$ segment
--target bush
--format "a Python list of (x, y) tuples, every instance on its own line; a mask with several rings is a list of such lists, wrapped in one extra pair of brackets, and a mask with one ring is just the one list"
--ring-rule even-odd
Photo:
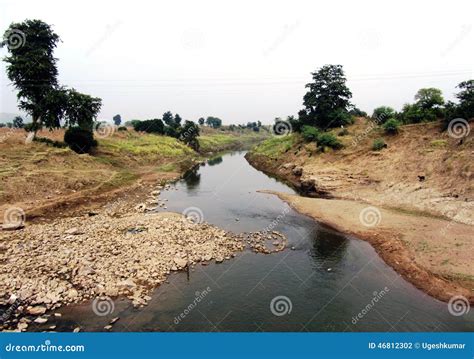
[(119, 126), (121, 127), (118, 127), (118, 131), (128, 131), (127, 127), (123, 126)]
[(91, 131), (85, 130), (79, 127), (71, 127), (66, 130), (64, 137), (64, 142), (74, 151), (81, 154), (84, 153), (89, 153), (92, 148), (97, 146), (97, 141), (93, 139), (93, 134)]
[(323, 133), (318, 136), (317, 141), (318, 147), (322, 148), (325, 147), (329, 147), (335, 149), (339, 149), (343, 147), (342, 143), (332, 134), (330, 133)]
[(374, 109), (372, 116), (372, 118), (380, 124), (384, 123), (391, 118), (392, 118), (396, 115), (396, 111), (392, 108), (387, 106), (381, 106)]
[(383, 128), (386, 134), (396, 134), (399, 132), (400, 122), (395, 119), (391, 118), (384, 123)]
[(377, 151), (381, 150), (382, 149), (388, 147), (383, 139), (375, 139), (373, 143), (372, 150)]
[(151, 119), (153, 120), (139, 121), (134, 120), (133, 122), (133, 126), (135, 131), (140, 132), (154, 133), (163, 134), (164, 132), (164, 125), (162, 120), (160, 119)]
[(317, 139), (320, 134), (319, 130), (316, 128), (312, 126), (304, 125), (301, 130), (301, 133), (305, 141), (310, 142), (317, 141)]

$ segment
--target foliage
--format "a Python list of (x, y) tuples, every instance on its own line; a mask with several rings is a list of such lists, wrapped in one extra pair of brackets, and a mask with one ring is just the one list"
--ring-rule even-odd
[(444, 99), (441, 90), (436, 88), (423, 88), (419, 90), (415, 96), (415, 99), (418, 105), (424, 109), (431, 109), (437, 107), (444, 106)]
[(416, 123), (434, 121), (439, 118), (445, 116), (442, 107), (444, 105), (444, 101), (441, 90), (434, 88), (421, 88), (415, 96), (416, 103), (412, 104), (405, 104), (398, 118), (405, 123)]
[(345, 136), (349, 134), (349, 132), (347, 128), (344, 128), (340, 130), (337, 135), (340, 136)]
[(386, 134), (396, 134), (399, 132), (400, 122), (393, 118), (392, 118), (388, 120), (382, 126)]
[(474, 80), (467, 80), (469, 81), (464, 81), (456, 86), (461, 90), (455, 95), (459, 102), (457, 104), (452, 102), (448, 102), (446, 106), (445, 127), (447, 127), (449, 123), (452, 119), (458, 118), (462, 118), (468, 120), (472, 119), (474, 116)]
[(387, 120), (396, 116), (396, 111), (392, 108), (388, 106), (381, 106), (376, 108), (375, 108), (372, 115), (372, 119), (374, 119), (377, 123), (382, 124), (386, 122)]
[(386, 147), (386, 144), (384, 140), (380, 138), (379, 139), (375, 139), (373, 143), (372, 150), (377, 151), (378, 151)]
[(206, 124), (210, 127), (214, 128), (218, 128), (222, 126), (222, 120), (216, 117), (209, 116), (206, 120)]
[(331, 133), (323, 133), (318, 136), (317, 140), (317, 144), (319, 148), (329, 147), (333, 149), (340, 149), (343, 147), (342, 143), (338, 140), (336, 136), (335, 136)]
[(53, 147), (58, 148), (62, 148), (69, 147), (67, 146), (69, 145), (64, 142), (52, 140), (48, 138), (42, 137), (36, 137), (32, 140), (36, 142), (44, 143)]
[(349, 113), (351, 116), (360, 117), (367, 117), (367, 113), (366, 112), (361, 110), (357, 107), (356, 106), (351, 104), (349, 107)]
[(23, 117), (17, 116), (13, 119), (12, 124), (14, 128), (23, 128), (24, 126), (24, 122), (22, 118)]
[(286, 136), (273, 136), (269, 138), (262, 142), (252, 149), (252, 153), (260, 154), (266, 156), (270, 158), (279, 158), (283, 154), (290, 150), (294, 144), (296, 139), (294, 134)]
[(24, 125), (24, 127), (23, 127), (26, 132), (36, 132), (40, 130), (41, 128), (41, 124), (38, 122), (34, 123), (32, 122)]
[(152, 120), (148, 120), (142, 121), (136, 120), (132, 121), (132, 125), (133, 125), (135, 131), (139, 132), (143, 132), (159, 134), (164, 134), (165, 130), (163, 122), (161, 119), (150, 119)]
[(74, 151), (81, 154), (84, 153), (90, 153), (91, 149), (97, 146), (97, 141), (93, 137), (93, 133), (90, 131), (77, 126), (71, 127), (66, 130), (64, 137), (64, 142)]
[(120, 114), (116, 114), (118, 115), (113, 116), (113, 121), (116, 126), (120, 126), (122, 121), (121, 119), (121, 115)]
[(205, 119), (201, 117), (201, 118), (198, 119), (199, 126), (200, 124), (201, 126), (204, 125), (205, 121)]
[(343, 69), (341, 65), (327, 65), (312, 73), (313, 81), (305, 86), (310, 90), (304, 95), (303, 102), (305, 109), (299, 112), (299, 121), (303, 124), (315, 126), (324, 129), (334, 127), (338, 127), (350, 123), (350, 117), (349, 110), (352, 94), (346, 85), (346, 80)]
[(168, 126), (172, 126), (174, 123), (174, 119), (173, 114), (169, 111), (168, 111), (164, 113), (162, 117), (162, 121)]
[(68, 126), (78, 126), (89, 131), (92, 130), (94, 120), (99, 112), (102, 105), (100, 98), (94, 98), (89, 95), (80, 93), (74, 89), (66, 90), (65, 110), (64, 113)]
[(199, 140), (198, 142), (197, 138), (199, 135), (199, 126), (194, 123), (194, 122), (186, 120), (184, 125), (181, 130), (179, 138), (180, 140), (188, 145), (196, 151), (199, 151)]
[(312, 126), (304, 125), (301, 130), (301, 133), (305, 141), (310, 142), (317, 141), (318, 136), (320, 135), (320, 131), (316, 128)]
[(127, 127), (123, 126), (119, 126), (117, 130), (120, 131), (128, 131)]

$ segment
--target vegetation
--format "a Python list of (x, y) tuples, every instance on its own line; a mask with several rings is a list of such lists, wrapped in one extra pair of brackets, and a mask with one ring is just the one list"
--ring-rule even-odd
[(378, 138), (380, 139), (375, 139), (373, 143), (372, 150), (377, 151), (379, 151), (387, 146), (385, 142), (382, 138)]
[(97, 146), (97, 141), (94, 140), (93, 136), (91, 131), (84, 129), (80, 127), (71, 127), (66, 130), (64, 137), (64, 141), (71, 149), (77, 153), (81, 154), (90, 152), (92, 148)]
[(252, 149), (253, 153), (259, 154), (273, 159), (278, 158), (283, 154), (289, 151), (292, 147), (297, 141), (297, 138), (294, 134), (286, 136), (274, 136), (269, 138)]
[(386, 106), (381, 106), (376, 108), (375, 108), (372, 115), (372, 119), (373, 119), (379, 124), (384, 124), (388, 119), (393, 118), (396, 116), (396, 112), (393, 108)]
[(222, 126), (222, 120), (216, 117), (208, 116), (205, 122), (209, 127), (215, 128), (218, 128)]
[(393, 118), (388, 120), (382, 126), (386, 134), (394, 135), (398, 133), (399, 132), (400, 122)]
[(323, 151), (325, 147), (329, 147), (333, 149), (340, 149), (344, 146), (342, 144), (333, 133), (323, 133), (317, 137), (317, 145), (319, 149), (323, 149)]
[(450, 121), (456, 118), (462, 118), (468, 120), (472, 119), (474, 116), (474, 80), (469, 80), (460, 83), (456, 86), (461, 90), (454, 96), (458, 99), (458, 103), (450, 102), (446, 103), (445, 128), (447, 127)]
[(116, 126), (120, 126), (122, 121), (121, 119), (121, 115), (119, 114), (118, 114), (113, 117), (113, 121)]

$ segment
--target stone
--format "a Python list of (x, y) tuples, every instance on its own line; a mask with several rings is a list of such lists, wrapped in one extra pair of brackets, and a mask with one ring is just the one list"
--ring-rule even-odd
[(28, 327), (28, 323), (22, 322), (18, 324), (17, 327), (18, 330), (23, 331), (27, 329)]
[(187, 264), (187, 260), (182, 258), (176, 257), (175, 256), (174, 261), (175, 263), (178, 268), (182, 268), (186, 266)]
[(112, 325), (108, 325), (104, 326), (105, 331), (106, 330), (108, 330), (112, 329)]
[(31, 315), (41, 315), (45, 313), (47, 309), (43, 306), (36, 306), (34, 307), (28, 307), (27, 309), (27, 313)]
[(73, 333), (77, 333), (80, 332), (81, 328), (80, 330), (80, 327), (76, 327), (73, 331)]
[(303, 168), (301, 167), (296, 167), (292, 170), (292, 174), (298, 177), (302, 176), (303, 172)]
[(75, 227), (69, 229), (64, 232), (67, 235), (77, 235), (82, 234), (84, 233), (80, 231), (79, 228)]
[(38, 324), (43, 324), (47, 322), (49, 320), (46, 318), (42, 317), (38, 317), (33, 321)]
[(120, 318), (118, 317), (116, 317), (112, 319), (109, 324), (112, 325), (116, 323)]
[(77, 298), (78, 294), (78, 291), (76, 289), (72, 288), (68, 290), (67, 295), (68, 298), (73, 299)]

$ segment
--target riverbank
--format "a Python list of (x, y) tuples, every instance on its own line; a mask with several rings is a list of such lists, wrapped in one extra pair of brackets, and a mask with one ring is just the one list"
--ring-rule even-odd
[[(370, 242), (385, 261), (410, 282), (436, 298), (447, 301), (454, 295), (461, 294), (473, 302), (474, 284), (474, 269), (470, 259), (474, 257), (474, 229), (473, 225), (474, 211), (472, 180), (470, 161), (474, 142), (471, 136), (460, 143), (439, 130), (439, 125), (435, 123), (404, 126), (398, 136), (386, 137), (387, 148), (380, 151), (372, 151), (371, 144), (374, 139), (382, 135), (379, 130), (366, 127), (371, 125), (363, 119), (358, 119), (345, 136), (339, 137), (345, 146), (343, 150), (319, 152), (314, 144), (306, 143), (296, 134), (272, 139), (264, 142), (247, 154), (246, 158), (252, 166), (291, 185), (307, 198), (301, 198), (301, 205), (294, 208), (343, 232), (354, 234)], [(370, 228), (362, 225), (359, 216), (366, 207), (376, 208), (372, 214), (381, 214), (381, 224)], [(278, 194), (283, 199), (289, 201), (284, 195)]]

